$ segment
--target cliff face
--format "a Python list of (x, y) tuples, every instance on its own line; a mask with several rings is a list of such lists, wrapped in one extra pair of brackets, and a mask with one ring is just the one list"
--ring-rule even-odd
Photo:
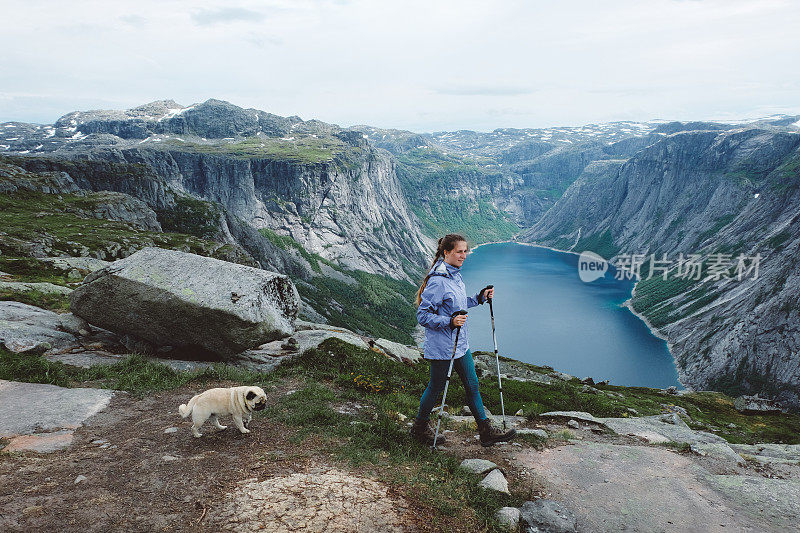
[(392, 160), (386, 154), (364, 146), (347, 163), (335, 162), (304, 163), (256, 157), (241, 158), (224, 154), (214, 154), (168, 149), (132, 149), (97, 152), (91, 156), (133, 163), (140, 163), (154, 169), (173, 189), (221, 204), (228, 212), (257, 228), (268, 228), (282, 235), (289, 235), (309, 251), (348, 267), (398, 278), (407, 277), (403, 270), (422, 261), (426, 246), (400, 190)]
[(732, 267), (728, 272), (731, 277), (692, 283), (662, 282), (656, 279), (639, 281), (631, 304), (644, 315), (667, 337), (683, 383), (694, 388), (724, 389), (733, 392), (757, 392), (800, 406), (800, 319), (796, 295), (800, 287), (798, 244), (800, 240), (800, 134), (752, 129), (744, 130), (686, 132), (674, 134), (642, 150), (627, 161), (592, 163), (540, 221), (518, 237), (521, 241), (580, 251), (591, 249), (608, 258), (614, 254), (651, 253), (677, 261), (679, 254), (700, 254), (708, 261), (710, 254), (722, 254), (736, 266), (738, 256), (761, 256), (757, 279), (752, 272), (739, 281)]
[[(421, 233), (398, 182), (394, 161), (387, 152), (370, 146), (361, 134), (317, 121), (304, 121), (297, 117), (281, 117), (253, 109), (243, 109), (226, 102), (212, 100), (185, 108), (171, 101), (156, 102), (125, 111), (74, 112), (64, 116), (51, 126), (16, 125), (11, 152), (60, 157), (81, 165), (81, 161), (93, 161), (91, 183), (78, 184), (96, 190), (116, 190), (137, 196), (153, 207), (169, 208), (173, 191), (218, 203), (231, 215), (258, 229), (267, 228), (280, 235), (288, 235), (311, 252), (347, 267), (401, 279), (415, 279), (426, 260), (427, 247), (431, 244)], [(145, 168), (146, 179), (140, 179), (136, 172), (115, 176), (114, 172), (94, 172), (105, 165), (117, 169)], [(49, 170), (53, 163), (43, 162), (40, 170)]]

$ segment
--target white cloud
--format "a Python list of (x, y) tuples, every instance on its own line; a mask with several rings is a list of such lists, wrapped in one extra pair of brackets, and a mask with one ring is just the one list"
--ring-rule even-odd
[(501, 1), (390, 2), (302, 0), (225, 2), (221, 1), (139, 0), (134, 11), (128, 2), (57, 3), (40, 1), (10, 2), (4, 7), (0, 93), (13, 96), (0, 98), (0, 120), (50, 121), (74, 109), (132, 107), (152, 100), (171, 98), (185, 105), (214, 97), (284, 115), (299, 115), (345, 125), (362, 124), (426, 131), (463, 128), (530, 127), (624, 119), (705, 119), (775, 112), (800, 112), (800, 71), (792, 67), (800, 55), (800, 3), (774, 0), (635, 1), (627, 0), (555, 2)]

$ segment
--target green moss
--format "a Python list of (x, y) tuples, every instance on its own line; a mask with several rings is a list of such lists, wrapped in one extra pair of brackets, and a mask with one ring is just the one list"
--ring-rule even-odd
[[(47, 243), (52, 250), (51, 254), (71, 256), (89, 255), (111, 260), (127, 255), (128, 251), (150, 246), (173, 249), (230, 260), (231, 247), (224, 247), (218, 243), (181, 233), (145, 231), (125, 222), (88, 217), (74, 211), (71, 207), (80, 202), (87, 202), (86, 198), (69, 194), (53, 195), (27, 191), (19, 191), (14, 193), (0, 195), (0, 227), (7, 237), (0, 244), (0, 254), (19, 257), (26, 251), (13, 243), (40, 242)], [(249, 263), (248, 257), (238, 256), (237, 260), (245, 264)], [(88, 193), (89, 202), (93, 196), (103, 193)]]
[(307, 165), (312, 164), (330, 163), (340, 170), (351, 170), (356, 168), (360, 150), (351, 146), (334, 136), (317, 137), (313, 136), (297, 136), (293, 139), (276, 138), (257, 136), (231, 142), (222, 141), (202, 143), (180, 142), (174, 139), (168, 139), (162, 145), (166, 147), (178, 148), (182, 151), (223, 155), (248, 159), (255, 158), (289, 162)]
[(0, 288), (0, 301), (15, 301), (45, 309), (61, 313), (68, 312), (70, 308), (69, 299), (67, 295), (52, 293), (46, 293), (38, 290), (20, 291)]
[(65, 273), (60, 269), (56, 268), (49, 263), (30, 257), (17, 257), (6, 255), (0, 255), (0, 271), (4, 272), (13, 276), (14, 281), (27, 282), (48, 282), (53, 284), (66, 286), (69, 281)]
[(156, 210), (157, 217), (164, 231), (188, 234), (205, 239), (213, 239), (219, 232), (219, 220), (222, 210), (218, 204), (182, 195), (176, 195), (176, 203), (172, 208)]

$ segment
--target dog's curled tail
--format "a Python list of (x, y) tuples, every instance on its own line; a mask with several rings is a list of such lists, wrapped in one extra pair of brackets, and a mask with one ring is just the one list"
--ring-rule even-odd
[(195, 403), (198, 396), (194, 396), (187, 404), (181, 404), (179, 407), (179, 412), (182, 418), (188, 417), (192, 412)]

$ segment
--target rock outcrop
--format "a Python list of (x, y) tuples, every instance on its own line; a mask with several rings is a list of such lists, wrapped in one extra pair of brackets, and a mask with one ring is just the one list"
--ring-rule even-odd
[(287, 276), (254, 268), (186, 253), (155, 248), (146, 248), (89, 275), (83, 284), (70, 295), (71, 306), (74, 313), (91, 323), (121, 334), (127, 334), (158, 346), (171, 346), (210, 352), (226, 357), (291, 334), (300, 299), (296, 289)]

